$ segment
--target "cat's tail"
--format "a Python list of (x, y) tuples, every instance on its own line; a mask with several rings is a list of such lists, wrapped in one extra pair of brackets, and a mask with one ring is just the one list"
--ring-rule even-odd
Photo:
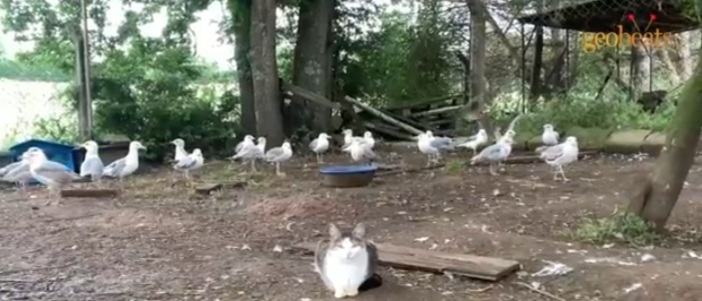
[(376, 288), (381, 286), (382, 284), (382, 278), (379, 274), (375, 273), (374, 274), (360, 285), (359, 290), (361, 292)]

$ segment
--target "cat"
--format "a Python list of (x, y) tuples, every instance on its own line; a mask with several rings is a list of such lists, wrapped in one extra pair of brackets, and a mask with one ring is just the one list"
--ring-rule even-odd
[(335, 298), (354, 297), (360, 292), (382, 285), (382, 279), (375, 272), (378, 260), (377, 249), (371, 242), (365, 239), (365, 225), (361, 223), (355, 227), (351, 233), (340, 231), (333, 223), (329, 227), (330, 241), (325, 245), (323, 240), (318, 243), (315, 254), (315, 271), (319, 273), (326, 287), (334, 293)]

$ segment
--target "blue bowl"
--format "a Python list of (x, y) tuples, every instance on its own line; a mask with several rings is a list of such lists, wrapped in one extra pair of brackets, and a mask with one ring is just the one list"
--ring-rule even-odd
[(320, 173), (322, 177), (322, 182), (324, 186), (345, 188), (352, 187), (360, 187), (368, 185), (372, 180), (378, 167), (374, 165), (338, 165), (336, 166), (329, 166), (320, 168)]

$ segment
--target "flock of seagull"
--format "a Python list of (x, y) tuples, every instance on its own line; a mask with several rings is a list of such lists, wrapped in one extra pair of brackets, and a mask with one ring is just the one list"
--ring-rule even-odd
[[(137, 141), (130, 142), (127, 155), (105, 166), (98, 153), (98, 144), (93, 141), (87, 141), (80, 146), (87, 150), (78, 175), (62, 164), (49, 160), (46, 155), (40, 148), (32, 147), (23, 153), (19, 162), (12, 163), (0, 169), (0, 180), (17, 183), (23, 191), (26, 185), (33, 180), (40, 182), (53, 191), (57, 191), (65, 185), (75, 180), (88, 177), (94, 182), (99, 182), (102, 177), (116, 178), (120, 180), (134, 173), (139, 167), (139, 151), (147, 148)], [(488, 162), (491, 175), (498, 175), (494, 167), (507, 159), (511, 153), (514, 140), (513, 122), (503, 136), (498, 129), (495, 133), (495, 143), (484, 148), (478, 153), (478, 149), (489, 142), (489, 137), (485, 129), (481, 129), (462, 143), (457, 145), (452, 137), (435, 137), (431, 131), (424, 132), (414, 137), (419, 151), (427, 156), (427, 167), (440, 161), (442, 153), (454, 151), (456, 147), (471, 149), (473, 153), (470, 163)], [(280, 165), (293, 157), (293, 151), (290, 142), (286, 140), (280, 146), (266, 150), (266, 138), (247, 135), (235, 148), (235, 154), (230, 159), (251, 163), (251, 171), (256, 171), (256, 161), (261, 160), (275, 165), (276, 175), (283, 176)], [(559, 144), (559, 135), (551, 124), (545, 124), (541, 138), (542, 146), (536, 149), (543, 161), (554, 168), (554, 181), (560, 175), (564, 181), (568, 181), (562, 167), (578, 160), (578, 141), (572, 135)], [(364, 162), (370, 165), (377, 157), (375, 151), (376, 141), (371, 132), (366, 131), (363, 136), (354, 136), (351, 129), (343, 130), (344, 143), (341, 150), (349, 155), (354, 162)], [(191, 172), (202, 167), (204, 163), (202, 151), (197, 147), (189, 154), (185, 148), (185, 141), (179, 138), (169, 142), (175, 146), (172, 167), (177, 171), (182, 172), (187, 180)], [(321, 132), (307, 147), (315, 154), (318, 163), (323, 163), (323, 155), (330, 150), (330, 142), (331, 136)]]

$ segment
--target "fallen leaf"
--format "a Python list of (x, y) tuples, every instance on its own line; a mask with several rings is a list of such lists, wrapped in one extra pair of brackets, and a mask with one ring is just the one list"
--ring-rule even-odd
[(273, 249), (273, 252), (281, 253), (283, 250), (281, 246), (279, 245), (275, 245)]
[(430, 238), (427, 236), (423, 237), (422, 237), (414, 239), (414, 241), (420, 242), (424, 242), (428, 240)]

